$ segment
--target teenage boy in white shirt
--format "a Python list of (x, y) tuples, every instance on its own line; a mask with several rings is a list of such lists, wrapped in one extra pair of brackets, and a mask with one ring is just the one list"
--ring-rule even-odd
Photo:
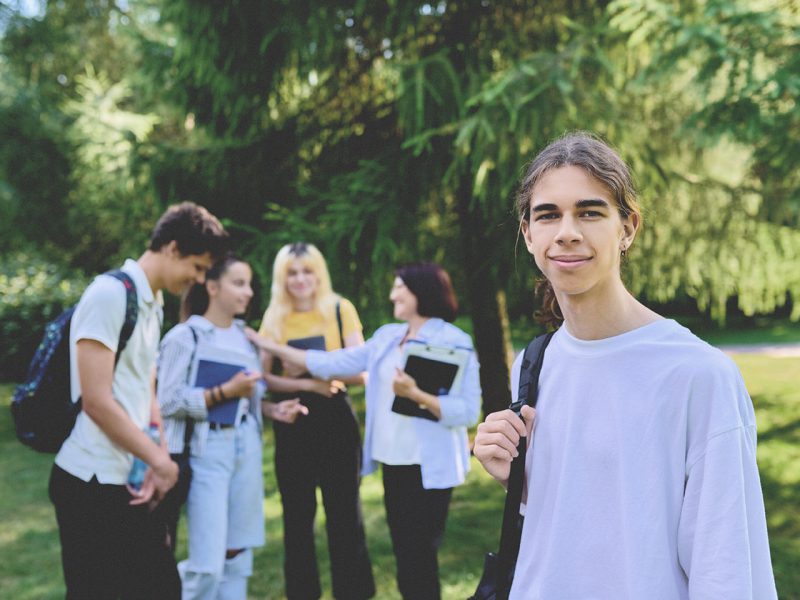
[[(82, 398), (82, 410), (71, 433), (56, 456), (49, 488), (59, 527), (67, 599), (158, 598), (180, 598), (180, 584), (173, 556), (167, 545), (165, 527), (154, 519), (150, 508), (177, 482), (178, 469), (164, 444), (156, 445), (144, 431), (152, 421), (162, 427), (159, 407), (152, 390), (151, 375), (160, 336), (162, 316), (162, 288), (178, 296), (196, 282), (204, 282), (206, 271), (227, 246), (227, 235), (219, 221), (204, 208), (188, 202), (170, 207), (155, 225), (148, 248), (137, 261), (128, 259), (121, 269), (134, 281), (138, 304), (136, 326), (115, 367), (115, 358), (125, 314), (126, 294), (123, 283), (109, 276), (99, 276), (85, 291), (72, 318), (70, 329), (71, 380), (73, 401)], [(126, 485), (134, 455), (149, 465), (140, 491)]]
[[(737, 368), (731, 360), (676, 323), (649, 310), (625, 289), (619, 270), (639, 228), (641, 219), (629, 168), (603, 141), (579, 132), (555, 141), (532, 161), (516, 201), (525, 243), (544, 277), (538, 286), (543, 292), (542, 320), (558, 328), (544, 354), (536, 409), (522, 407), (522, 420), (509, 409), (492, 414), (478, 428), (473, 453), (493, 477), (505, 485), (520, 437), (530, 440), (525, 466), (524, 521), (510, 600), (566, 599), (575, 600), (771, 600), (776, 598), (761, 488), (755, 456), (756, 432), (753, 406)], [(522, 361), (518, 358), (511, 372), (514, 396)]]

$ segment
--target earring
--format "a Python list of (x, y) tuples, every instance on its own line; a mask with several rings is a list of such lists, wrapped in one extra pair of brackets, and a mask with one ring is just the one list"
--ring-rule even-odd
[(627, 247), (625, 247), (623, 246), (621, 250), (621, 255), (624, 259), (626, 257), (627, 251)]

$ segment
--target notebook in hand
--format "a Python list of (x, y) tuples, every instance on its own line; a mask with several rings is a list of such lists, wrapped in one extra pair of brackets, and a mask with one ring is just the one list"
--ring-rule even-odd
[[(404, 371), (414, 379), (420, 389), (435, 396), (446, 394), (450, 391), (459, 369), (459, 364), (437, 360), (433, 358), (410, 354), (407, 358)], [(404, 397), (396, 396), (392, 406), (392, 411), (399, 414), (437, 421), (437, 417), (430, 411), (419, 406), (416, 402)]]
[[(246, 369), (241, 365), (201, 359), (198, 363), (197, 375), (195, 383), (196, 387), (208, 388), (222, 384), (228, 381), (237, 373)], [(239, 403), (239, 397), (235, 397), (209, 408), (207, 420), (218, 424), (231, 425), (235, 424)]]
[(305, 338), (291, 339), (287, 341), (287, 345), (296, 348), (303, 350), (326, 350), (325, 338), (321, 335), (320, 335)]

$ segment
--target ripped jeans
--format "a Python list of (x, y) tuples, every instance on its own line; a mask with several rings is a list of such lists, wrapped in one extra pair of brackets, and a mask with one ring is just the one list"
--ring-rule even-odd
[[(203, 456), (190, 458), (193, 475), (187, 502), (188, 542), (188, 558), (178, 565), (183, 587), (182, 596), (184, 600), (193, 599), (244, 600), (246, 596), (247, 579), (252, 573), (252, 548), (264, 545), (264, 529), (261, 437), (255, 419), (251, 417), (235, 427), (209, 431)], [(245, 550), (234, 557), (225, 558), (228, 549)]]

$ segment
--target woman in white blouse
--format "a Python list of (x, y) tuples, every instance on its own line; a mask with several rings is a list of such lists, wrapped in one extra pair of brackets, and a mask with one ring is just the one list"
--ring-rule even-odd
[[(397, 583), (403, 598), (410, 600), (438, 599), (440, 595), (437, 552), (443, 538), (447, 514), (453, 488), (463, 482), (469, 467), (467, 430), (478, 418), (481, 394), (476, 356), (471, 351), (462, 383), (458, 391), (436, 395), (420, 389), (413, 378), (403, 372), (405, 344), (410, 340), (422, 341), (432, 345), (472, 349), (471, 337), (451, 323), (457, 313), (457, 303), (448, 274), (440, 266), (429, 263), (416, 263), (399, 268), (390, 294), (395, 318), (403, 322), (384, 325), (362, 346), (330, 352), (312, 350), (304, 351), (276, 344), (262, 338), (253, 338), (270, 354), (305, 367), (315, 377), (326, 379), (348, 376), (367, 371), (366, 400), (366, 423), (363, 474), (374, 472), (380, 462), (382, 468), (385, 506), (397, 564)], [(402, 415), (391, 410), (395, 396), (406, 397), (431, 414), (433, 419)]]

